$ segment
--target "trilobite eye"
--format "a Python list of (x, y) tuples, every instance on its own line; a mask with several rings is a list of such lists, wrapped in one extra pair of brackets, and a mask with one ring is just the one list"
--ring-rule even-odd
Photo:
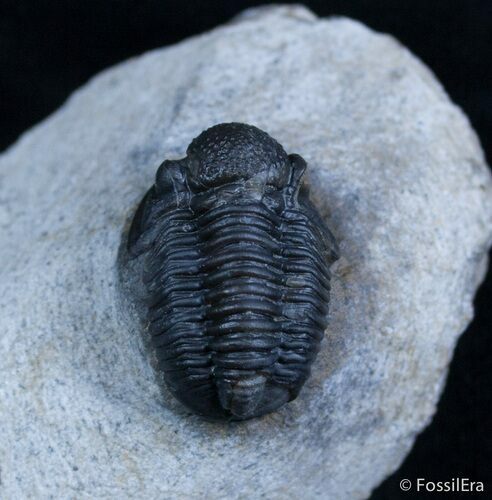
[(181, 192), (186, 189), (187, 181), (187, 170), (185, 165), (180, 161), (165, 160), (160, 166), (156, 174), (156, 180), (155, 184), (157, 193), (161, 193), (172, 190), (176, 193)]
[(156, 173), (155, 185), (158, 191), (161, 192), (167, 189), (173, 185), (173, 179), (172, 168), (173, 162), (169, 160), (165, 160), (159, 167)]

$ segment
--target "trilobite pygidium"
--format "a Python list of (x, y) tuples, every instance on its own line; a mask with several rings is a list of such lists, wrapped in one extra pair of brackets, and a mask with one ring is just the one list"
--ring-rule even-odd
[(287, 154), (278, 142), (254, 126), (229, 122), (209, 128), (192, 141), (184, 159), (164, 162), (158, 169), (155, 182), (140, 204), (130, 230), (128, 249), (131, 256), (144, 255), (143, 278), (147, 292), (149, 328), (159, 367), (171, 392), (192, 411), (209, 418), (246, 419), (270, 412), (296, 397), (309, 374), (327, 323), (329, 296), (330, 265), (337, 257), (337, 247), (334, 239), (309, 200), (307, 188), (300, 184), (307, 163), (299, 156)]

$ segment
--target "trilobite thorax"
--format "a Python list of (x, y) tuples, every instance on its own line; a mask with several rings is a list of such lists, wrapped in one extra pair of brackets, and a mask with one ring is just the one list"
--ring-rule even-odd
[(133, 221), (129, 237), (129, 251), (132, 256), (143, 255), (144, 267), (142, 279), (146, 287), (149, 329), (160, 369), (171, 392), (194, 412), (210, 418), (246, 419), (272, 411), (296, 397), (308, 376), (326, 327), (329, 298), (330, 265), (337, 257), (336, 243), (308, 199), (307, 189), (300, 184), (306, 164), (299, 155), (287, 155), (282, 147), (266, 133), (250, 125), (231, 123), (212, 127), (193, 140), (184, 159), (164, 162), (157, 171), (155, 183), (141, 202)]

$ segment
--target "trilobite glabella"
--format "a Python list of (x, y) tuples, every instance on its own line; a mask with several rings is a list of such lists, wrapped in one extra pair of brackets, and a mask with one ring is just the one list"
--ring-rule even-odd
[(253, 126), (229, 122), (209, 128), (192, 141), (184, 159), (163, 162), (157, 171), (155, 183), (144, 197), (136, 213), (130, 230), (128, 247), (131, 257), (142, 255), (144, 260), (143, 273), (148, 310), (148, 324), (159, 367), (169, 388), (176, 398), (193, 411), (208, 418), (247, 419), (270, 412), (296, 397), (308, 377), (327, 324), (330, 283), (329, 265), (337, 258), (337, 243), (309, 200), (307, 188), (300, 182), (307, 164), (299, 155), (287, 155), (282, 146), (266, 133)]

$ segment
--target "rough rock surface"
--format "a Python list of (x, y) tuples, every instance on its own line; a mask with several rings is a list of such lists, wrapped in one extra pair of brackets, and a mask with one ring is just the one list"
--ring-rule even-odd
[[(153, 51), (102, 73), (74, 94), (59, 111), (29, 132), (0, 158), (0, 251), (0, 457), (2, 498), (334, 498), (363, 498), (404, 459), (419, 431), (430, 421), (456, 341), (472, 317), (472, 297), (484, 271), (492, 226), (492, 183), (477, 140), (464, 115), (450, 101), (429, 70), (391, 37), (377, 34), (357, 22), (340, 18), (320, 20), (299, 6), (250, 11), (229, 25), (166, 49)], [(308, 176), (317, 203), (341, 244), (342, 257), (335, 268), (331, 323), (311, 378), (298, 399), (270, 416), (244, 423), (210, 424), (190, 414), (157, 385), (134, 310), (124, 297), (125, 283), (117, 264), (122, 237), (135, 208), (162, 158), (183, 156), (188, 141), (209, 125), (227, 120), (256, 124), (281, 142), (289, 152), (300, 152), (310, 164)]]

